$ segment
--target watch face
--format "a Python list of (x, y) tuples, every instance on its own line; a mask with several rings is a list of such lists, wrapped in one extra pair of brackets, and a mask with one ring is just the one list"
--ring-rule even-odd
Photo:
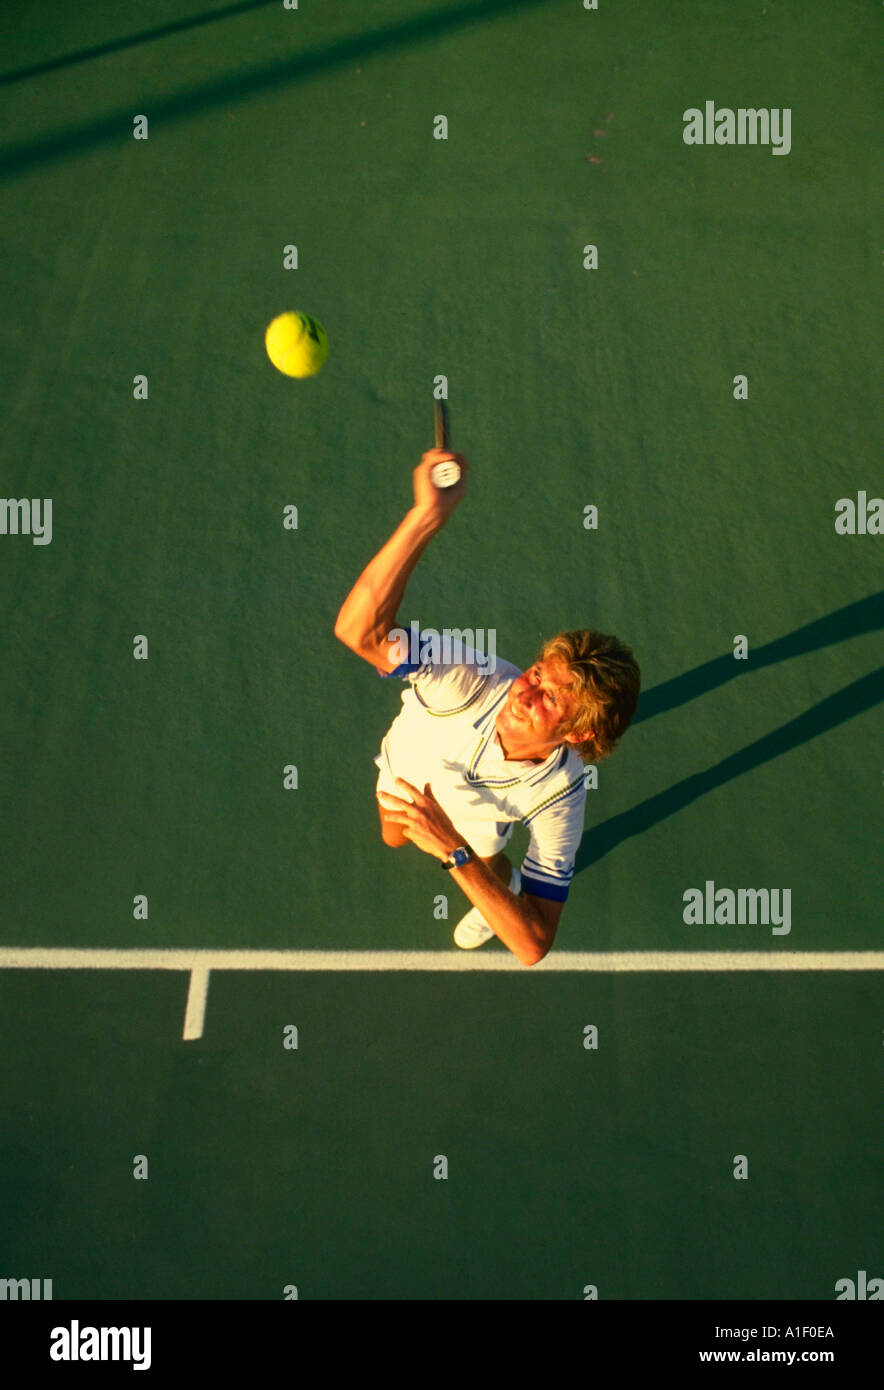
[(452, 851), (447, 860), (442, 861), (443, 868), (448, 868), (459, 867), (470, 861), (472, 857), (472, 853), (468, 848), (460, 847)]

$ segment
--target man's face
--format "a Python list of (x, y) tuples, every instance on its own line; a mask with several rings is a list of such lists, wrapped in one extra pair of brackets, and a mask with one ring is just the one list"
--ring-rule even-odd
[(570, 691), (571, 675), (562, 663), (538, 661), (513, 682), (504, 705), (495, 722), (506, 756), (510, 758), (544, 758), (563, 743), (578, 742), (577, 736), (560, 732), (576, 710), (576, 700)]

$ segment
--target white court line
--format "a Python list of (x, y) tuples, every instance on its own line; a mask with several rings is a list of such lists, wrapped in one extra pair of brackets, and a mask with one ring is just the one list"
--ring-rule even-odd
[[(113, 969), (191, 971), (183, 1037), (189, 1041), (202, 1035), (210, 971), (218, 970), (249, 971), (387, 972), (402, 971), (495, 973), (528, 971), (511, 954), (450, 951), (305, 951), (158, 949), (89, 949), (0, 947), (0, 968), (45, 969)], [(617, 973), (776, 971), (857, 971), (884, 970), (884, 951), (840, 951), (800, 952), (773, 949), (769, 951), (700, 951), (552, 952), (529, 972), (558, 973), (576, 972)]]
[(183, 1034), (185, 1040), (197, 1039), (202, 1036), (203, 1030), (210, 972), (203, 966), (198, 966), (191, 971)]
[(450, 950), (428, 951), (225, 950), (126, 948), (91, 949), (0, 947), (0, 968), (279, 971), (505, 971), (535, 973), (588, 971), (619, 972), (830, 970), (884, 970), (884, 951), (704, 951), (692, 952), (660, 951), (582, 952), (553, 951), (529, 971), (509, 953)]

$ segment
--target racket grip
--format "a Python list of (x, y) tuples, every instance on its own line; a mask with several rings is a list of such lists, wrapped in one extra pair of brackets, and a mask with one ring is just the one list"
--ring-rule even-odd
[[(449, 461), (434, 465), (430, 474), (431, 480), (436, 488), (443, 489), (454, 486), (460, 481), (461, 471), (458, 464)], [(435, 425), (435, 444), (437, 449), (449, 449), (447, 403), (436, 399), (434, 403)]]
[(460, 481), (461, 471), (457, 463), (449, 461), (434, 465), (430, 474), (431, 481), (437, 488), (442, 489), (454, 486)]

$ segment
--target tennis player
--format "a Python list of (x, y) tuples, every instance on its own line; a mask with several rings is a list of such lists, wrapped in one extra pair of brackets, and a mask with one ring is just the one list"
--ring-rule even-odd
[[(375, 762), (379, 769), (377, 795), (383, 841), (395, 849), (410, 842), (437, 859), (474, 905), (454, 930), (455, 944), (470, 950), (497, 936), (525, 966), (539, 962), (551, 948), (568, 894), (582, 832), (586, 794), (583, 765), (608, 756), (628, 726), (636, 708), (641, 675), (630, 649), (616, 639), (592, 630), (564, 632), (549, 640), (527, 671), (469, 648), (456, 663), (427, 658), (402, 662), (397, 613), (416, 562), (465, 495), (469, 464), (463, 455), (436, 448), (425, 453), (413, 474), (414, 506), (357, 581), (340, 610), (334, 635), (383, 675), (407, 680), (401, 711), (387, 733)], [(504, 849), (518, 821), (530, 830), (530, 843), (519, 870), (512, 867)], [(437, 488), (429, 476), (434, 465), (447, 460), (460, 464), (461, 480), (453, 487)]]

